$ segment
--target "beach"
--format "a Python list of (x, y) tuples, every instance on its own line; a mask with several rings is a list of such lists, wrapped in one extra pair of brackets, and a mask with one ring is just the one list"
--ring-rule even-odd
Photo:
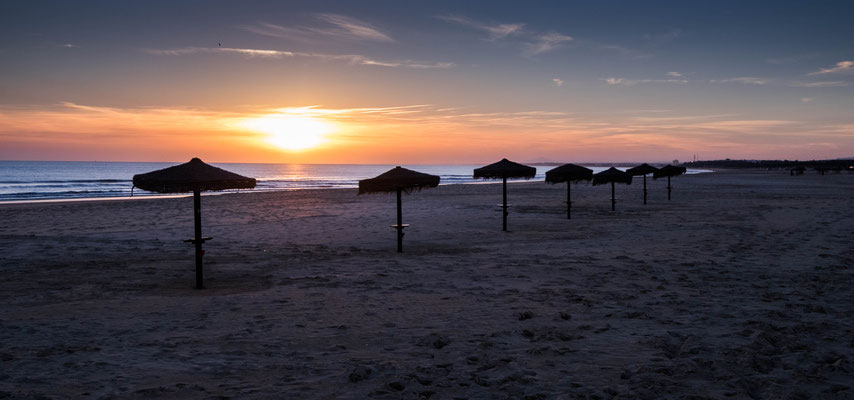
[(403, 197), (403, 222), (408, 224), (401, 254), (395, 251), (395, 195), (356, 195), (356, 189), (301, 190), (202, 196), (203, 233), (214, 238), (205, 244), (205, 290), (194, 290), (193, 247), (181, 241), (193, 235), (192, 198), (13, 204), (0, 205), (0, 366), (0, 398), (251, 398), (614, 399), (844, 399), (854, 397), (854, 245), (854, 174), (788, 176), (788, 171), (718, 171), (673, 178), (673, 200), (667, 201), (666, 180), (649, 180), (649, 205), (643, 205), (641, 178), (629, 186), (618, 185), (616, 212), (610, 212), (610, 187), (572, 186), (572, 220), (566, 220), (566, 186), (524, 181), (508, 185), (510, 232), (501, 232), (501, 184), (444, 185)]

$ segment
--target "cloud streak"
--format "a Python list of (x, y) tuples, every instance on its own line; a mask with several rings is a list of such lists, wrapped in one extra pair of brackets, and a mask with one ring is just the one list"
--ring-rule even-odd
[(358, 19), (338, 14), (314, 14), (315, 19), (325, 26), (304, 26), (290, 27), (264, 22), (260, 22), (254, 25), (242, 26), (242, 29), (259, 35), (284, 39), (312, 42), (320, 38), (330, 38), (335, 40), (354, 41), (368, 41), (384, 43), (393, 43), (395, 40), (372, 25)]
[(791, 82), (786, 85), (796, 87), (818, 88), (833, 87), (845, 87), (853, 85), (851, 82), (841, 81), (819, 81), (815, 82)]
[(429, 69), (443, 69), (452, 67), (456, 64), (448, 62), (424, 62), (409, 60), (378, 60), (364, 55), (344, 54), (340, 55), (332, 54), (287, 51), (260, 49), (218, 47), (214, 48), (204, 47), (186, 47), (175, 49), (146, 49), (149, 54), (164, 56), (181, 56), (197, 54), (236, 54), (254, 58), (269, 58), (276, 59), (297, 57), (318, 59), (324, 61), (335, 61), (348, 63), (354, 65), (363, 65), (396, 68)]
[(484, 23), (459, 15), (439, 15), (435, 18), (448, 22), (454, 23), (478, 30), (485, 32), (489, 37), (490, 40), (497, 40), (522, 33), (525, 24), (521, 23), (507, 24), (499, 24), (491, 25)]
[(772, 80), (766, 78), (750, 77), (736, 77), (732, 78), (729, 78), (709, 81), (712, 83), (738, 83), (752, 85), (765, 85), (769, 84)]
[(502, 24), (498, 24), (490, 25), (464, 16), (456, 15), (439, 15), (435, 18), (451, 23), (460, 25), (487, 33), (489, 41), (496, 41), (513, 37), (522, 42), (522, 54), (527, 57), (539, 55), (551, 52), (562, 47), (567, 43), (573, 41), (573, 37), (557, 32), (537, 32), (525, 29), (526, 24), (522, 23)]
[(554, 32), (538, 35), (532, 43), (527, 43), (525, 46), (525, 54), (531, 56), (550, 52), (560, 47), (567, 42), (573, 41), (573, 37)]
[(614, 86), (634, 86), (640, 84), (685, 84), (689, 82), (685, 79), (635, 79), (619, 78), (611, 77), (602, 79), (607, 85)]
[(806, 74), (810, 76), (818, 75), (831, 74), (850, 73), (854, 72), (854, 61), (841, 61), (836, 63), (834, 67), (828, 68), (822, 68), (817, 71)]

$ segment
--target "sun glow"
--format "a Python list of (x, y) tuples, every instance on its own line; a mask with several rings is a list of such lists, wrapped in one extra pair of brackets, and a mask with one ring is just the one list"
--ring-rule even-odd
[(326, 141), (325, 135), (333, 130), (333, 125), (317, 118), (296, 115), (276, 114), (250, 119), (243, 123), (244, 128), (263, 133), (268, 135), (267, 141), (272, 144), (283, 149), (294, 151), (305, 150), (319, 146)]

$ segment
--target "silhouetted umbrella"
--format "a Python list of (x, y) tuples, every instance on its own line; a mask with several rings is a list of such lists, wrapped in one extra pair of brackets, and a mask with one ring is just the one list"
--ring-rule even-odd
[(397, 225), (392, 225), (397, 231), (397, 251), (402, 253), (402, 239), (404, 235), (403, 229), (410, 225), (402, 223), (402, 192), (410, 193), (413, 191), (419, 191), (426, 188), (437, 187), (440, 181), (440, 176), (433, 175), (417, 172), (398, 166), (374, 178), (359, 181), (359, 194), (374, 193), (385, 193), (396, 192), (397, 196)]
[(550, 170), (545, 173), (545, 181), (549, 183), (555, 184), (563, 182), (567, 182), (567, 218), (571, 220), (571, 184), (583, 181), (589, 181), (593, 179), (593, 170), (573, 164), (566, 164)]
[(505, 158), (500, 161), (480, 168), (474, 169), (474, 178), (495, 179), (503, 179), (503, 204), (501, 205), (503, 213), (503, 231), (507, 231), (507, 218), (508, 214), (507, 193), (507, 178), (517, 178), (532, 179), (536, 174), (536, 168), (524, 165), (510, 161)]
[(685, 167), (679, 166), (668, 165), (661, 168), (653, 174), (654, 179), (662, 178), (663, 177), (667, 177), (668, 181), (667, 189), (668, 191), (668, 200), (671, 200), (671, 177), (680, 175), (686, 173), (687, 169)]
[(643, 195), (644, 205), (648, 204), (647, 203), (647, 194), (646, 175), (655, 173), (659, 169), (645, 163), (640, 165), (626, 170), (626, 174), (627, 173), (633, 176), (643, 176)]
[(202, 248), (202, 243), (212, 238), (201, 236), (200, 192), (233, 189), (250, 189), (256, 187), (256, 179), (245, 177), (204, 163), (198, 158), (193, 158), (187, 163), (133, 176), (133, 185), (144, 190), (162, 193), (182, 193), (193, 192), (194, 202), (195, 238), (186, 241), (195, 244), (196, 284), (197, 289), (203, 289)]
[(632, 180), (632, 175), (612, 167), (607, 170), (594, 174), (592, 184), (594, 186), (611, 183), (612, 195), (611, 199), (612, 205), (612, 211), (615, 211), (615, 205), (616, 201), (615, 194), (615, 183), (631, 184)]

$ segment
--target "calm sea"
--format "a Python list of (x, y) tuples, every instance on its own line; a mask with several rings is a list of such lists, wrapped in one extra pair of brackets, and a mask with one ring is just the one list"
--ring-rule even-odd
[[(63, 199), (126, 197), (131, 195), (133, 175), (169, 167), (177, 163), (135, 162), (53, 162), (31, 161), (0, 161), (0, 202)], [(258, 179), (257, 191), (327, 188), (358, 188), (358, 180), (374, 177), (394, 167), (394, 165), (300, 164), (265, 164), (218, 163), (212, 164), (230, 171)], [(461, 184), (483, 182), (472, 178), (473, 169), (482, 165), (422, 165), (404, 166), (415, 170), (441, 176), (441, 184)], [(538, 166), (536, 180), (544, 180), (544, 173), (553, 166)], [(135, 189), (134, 196), (157, 196), (158, 194)], [(591, 167), (597, 173), (608, 167)], [(690, 174), (704, 171), (689, 170)]]

